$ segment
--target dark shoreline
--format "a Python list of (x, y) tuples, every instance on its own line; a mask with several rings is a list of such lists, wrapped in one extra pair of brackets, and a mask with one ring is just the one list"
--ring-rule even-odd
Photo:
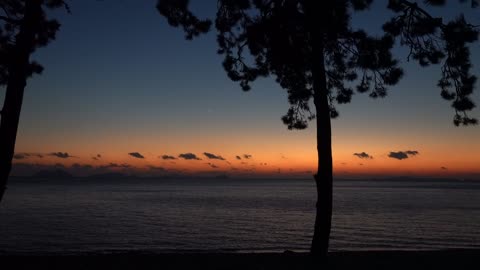
[(174, 253), (147, 254), (138, 252), (106, 254), (62, 255), (35, 256), (9, 255), (0, 255), (1, 266), (9, 266), (1, 269), (142, 269), (262, 269), (312, 269), (320, 267), (330, 269), (432, 269), (436, 268), (443, 269), (480, 269), (480, 250), (443, 250), (441, 251), (363, 251), (331, 252), (326, 262), (316, 262), (306, 253), (295, 253), (291, 252), (279, 253)]

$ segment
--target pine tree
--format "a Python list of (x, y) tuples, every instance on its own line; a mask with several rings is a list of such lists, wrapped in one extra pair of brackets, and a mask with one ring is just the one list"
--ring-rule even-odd
[[(444, 24), (443, 19), (431, 16), (421, 5), (445, 5), (445, 0), (418, 1), (396, 0), (384, 1), (388, 8), (396, 15), (384, 25), (384, 35), (378, 38), (368, 34), (367, 29), (354, 29), (351, 24), (351, 14), (369, 8), (374, 0), (218, 0), (215, 26), (217, 31), (218, 53), (224, 56), (223, 66), (231, 80), (238, 82), (243, 90), (250, 91), (250, 83), (260, 77), (272, 76), (281, 87), (287, 91), (290, 108), (282, 119), (289, 129), (306, 129), (310, 120), (316, 119), (318, 159), (318, 172), (314, 175), (318, 196), (316, 217), (311, 252), (322, 257), (328, 252), (332, 212), (332, 187), (333, 177), (331, 139), (331, 119), (339, 115), (336, 105), (350, 102), (354, 93), (368, 93), (371, 98), (382, 98), (386, 96), (388, 87), (397, 84), (404, 74), (391, 51), (398, 40), (401, 45), (410, 48), (409, 58), (413, 58), (422, 66), (433, 64), (442, 64), (442, 73), (438, 85), (441, 89), (441, 97), (452, 101), (452, 106), (455, 110), (454, 125), (472, 125), (478, 122), (466, 114), (475, 107), (471, 97), (476, 79), (471, 73), (469, 44), (477, 41), (478, 31), (462, 17)], [(171, 13), (165, 8), (160, 10), (172, 26), (182, 26), (188, 30), (187, 20), (181, 20), (178, 14), (188, 13), (188, 1), (159, 0), (160, 5), (168, 5), (177, 1), (177, 13)], [(478, 4), (476, 0), (471, 1), (473, 8)], [(188, 31), (187, 38), (192, 38)]]
[(60, 25), (56, 20), (48, 19), (45, 12), (46, 9), (53, 9), (64, 7), (68, 11), (68, 6), (63, 0), (0, 0), (0, 86), (6, 86), (6, 90), (3, 108), (1, 111), (0, 134), (0, 202), (2, 199), (6, 188), (9, 175), (11, 170), (20, 115), (25, 87), (27, 83), (27, 79), (34, 74), (40, 74), (44, 68), (38, 63), (30, 60), (31, 54), (38, 48), (46, 46), (54, 39)]

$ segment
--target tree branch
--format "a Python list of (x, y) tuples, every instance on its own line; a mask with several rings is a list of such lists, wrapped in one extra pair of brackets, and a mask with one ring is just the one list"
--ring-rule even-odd
[(17, 24), (18, 26), (21, 22), (21, 20), (13, 19), (6, 16), (4, 16), (0, 15), (0, 20), (2, 20), (12, 24)]

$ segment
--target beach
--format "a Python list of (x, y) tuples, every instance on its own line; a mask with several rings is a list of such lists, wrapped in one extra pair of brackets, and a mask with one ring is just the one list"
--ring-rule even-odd
[(434, 269), (438, 268), (447, 269), (480, 269), (480, 250), (445, 250), (443, 251), (377, 251), (355, 252), (331, 252), (326, 261), (315, 261), (306, 253), (295, 253), (291, 252), (277, 253), (252, 253), (246, 254), (224, 253), (179, 253), (157, 254), (133, 253), (99, 254), (88, 254), (69, 256), (54, 255), (46, 256), (1, 256), (2, 265), (8, 265), (8, 269), (140, 269), (256, 269), (316, 269), (320, 268), (325, 269)]

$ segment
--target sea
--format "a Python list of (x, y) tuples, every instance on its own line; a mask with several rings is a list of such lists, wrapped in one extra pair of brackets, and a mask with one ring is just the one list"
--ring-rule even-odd
[[(132, 252), (158, 253), (173, 252), (281, 252), (288, 250), (299, 252), (308, 251), (311, 241), (315, 216), (316, 193), (313, 179), (189, 179), (154, 179), (150, 178), (106, 179), (28, 179), (13, 178), (0, 207), (0, 254), (96, 254)], [(407, 178), (391, 180), (334, 180), (333, 220), (330, 247), (331, 251), (480, 249), (480, 182), (413, 180)]]

